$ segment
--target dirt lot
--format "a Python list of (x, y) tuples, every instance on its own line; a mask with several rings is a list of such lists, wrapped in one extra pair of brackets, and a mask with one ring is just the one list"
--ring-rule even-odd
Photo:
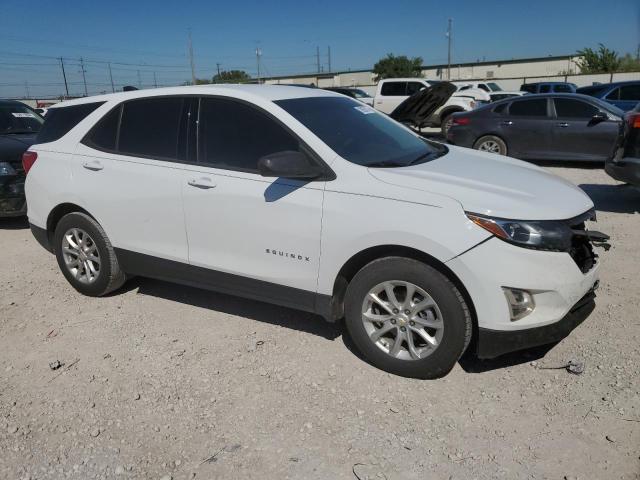
[[(0, 479), (102, 478), (169, 479), (490, 479), (494, 478), (561, 479), (640, 479), (640, 252), (640, 190), (613, 183), (600, 169), (553, 167), (549, 169), (582, 186), (597, 204), (600, 229), (613, 237), (613, 248), (602, 256), (601, 284), (596, 310), (589, 319), (560, 344), (485, 362), (466, 357), (444, 380), (420, 381), (394, 377), (371, 367), (352, 353), (340, 327), (296, 311), (151, 280), (135, 279), (114, 295), (100, 299), (85, 298), (73, 291), (58, 271), (54, 258), (38, 246), (23, 222), (0, 221)], [(586, 362), (583, 375), (542, 368), (563, 366), (570, 358)], [(64, 365), (53, 371), (49, 364), (57, 360)]]

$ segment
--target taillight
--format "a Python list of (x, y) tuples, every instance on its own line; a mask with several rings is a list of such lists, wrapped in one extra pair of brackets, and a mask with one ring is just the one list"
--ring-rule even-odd
[(470, 118), (468, 117), (455, 117), (454, 116), (452, 125), (459, 125), (463, 126), (464, 125), (468, 125), (470, 122)]
[(36, 152), (31, 151), (27, 151), (23, 153), (22, 158), (22, 164), (24, 169), (25, 175), (26, 175), (33, 165), (37, 159), (38, 156)]
[(640, 129), (640, 113), (632, 113), (634, 114), (629, 114), (627, 117), (627, 121), (630, 127), (632, 128), (636, 128)]

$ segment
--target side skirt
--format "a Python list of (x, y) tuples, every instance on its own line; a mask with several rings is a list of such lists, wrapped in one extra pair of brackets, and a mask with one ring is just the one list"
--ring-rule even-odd
[(122, 249), (114, 248), (121, 269), (127, 273), (214, 291), (265, 302), (314, 313), (322, 316), (329, 321), (333, 321), (331, 314), (331, 296), (241, 276), (165, 259)]

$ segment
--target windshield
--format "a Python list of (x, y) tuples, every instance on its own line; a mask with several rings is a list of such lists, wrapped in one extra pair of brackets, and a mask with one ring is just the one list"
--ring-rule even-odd
[(491, 90), (492, 91), (502, 91), (502, 89), (499, 85), (494, 82), (490, 82), (486, 84)]
[(352, 90), (354, 93), (356, 98), (370, 98), (370, 95), (368, 94), (364, 91), (360, 89), (352, 89)]
[(0, 134), (37, 133), (44, 120), (37, 114), (27, 107), (18, 103), (14, 104), (0, 104)]
[(348, 98), (318, 97), (274, 101), (275, 103), (297, 119), (337, 153), (350, 162), (369, 167), (400, 167), (429, 161), (446, 153), (446, 148), (437, 144), (428, 143), (385, 115), (368, 106)]

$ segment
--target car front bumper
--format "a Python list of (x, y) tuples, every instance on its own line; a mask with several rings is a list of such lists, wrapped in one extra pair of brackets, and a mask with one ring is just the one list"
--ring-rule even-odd
[[(478, 322), (477, 350), (481, 358), (488, 358), (512, 351), (558, 341), (584, 320), (593, 309), (584, 305), (593, 302), (593, 291), (598, 283), (599, 263), (596, 258), (594, 266), (584, 274), (569, 253), (533, 250), (512, 245), (493, 237), (469, 251), (447, 262), (447, 266), (458, 276), (471, 298)], [(512, 288), (525, 290), (533, 296), (535, 307), (531, 313), (519, 320), (512, 321), (509, 307), (503, 288)]]
[(608, 175), (617, 180), (623, 182), (638, 186), (640, 186), (640, 158), (626, 157), (628, 158), (623, 158), (617, 161), (607, 161), (605, 164), (605, 170)]

